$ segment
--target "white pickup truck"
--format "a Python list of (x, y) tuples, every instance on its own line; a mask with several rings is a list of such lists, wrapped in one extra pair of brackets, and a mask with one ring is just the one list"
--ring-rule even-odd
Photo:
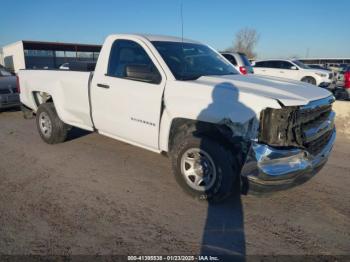
[(309, 84), (298, 82), (251, 75), (247, 76), (240, 75), (229, 62), (217, 52), (206, 45), (190, 40), (163, 36), (122, 34), (109, 36), (105, 41), (94, 72), (58, 70), (23, 70), (19, 71), (20, 97), (23, 107), (35, 114), (39, 133), (43, 140), (50, 144), (63, 142), (71, 126), (82, 128), (159, 153), (166, 152), (171, 159), (173, 172), (179, 184), (189, 193), (199, 199), (221, 200), (230, 195), (235, 189), (234, 185), (239, 184), (243, 193), (280, 190), (302, 183), (315, 174), (325, 163), (335, 140), (334, 114), (332, 110), (333, 96), (328, 91)]

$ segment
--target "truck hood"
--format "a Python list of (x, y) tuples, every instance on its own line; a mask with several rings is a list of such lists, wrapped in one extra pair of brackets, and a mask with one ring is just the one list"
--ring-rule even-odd
[(211, 86), (223, 85), (227, 82), (228, 86), (233, 86), (239, 90), (239, 92), (250, 93), (268, 98), (276, 99), (285, 106), (296, 106), (305, 105), (312, 101), (328, 97), (332, 94), (324, 89), (313, 85), (298, 81), (282, 79), (282, 78), (271, 77), (251, 75), (228, 75), (224, 76), (203, 76), (198, 79), (193, 81), (199, 84)]

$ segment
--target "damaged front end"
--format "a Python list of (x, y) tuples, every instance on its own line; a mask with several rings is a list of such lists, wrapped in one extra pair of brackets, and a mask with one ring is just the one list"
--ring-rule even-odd
[(297, 107), (283, 107), (279, 109), (267, 108), (261, 112), (259, 125), (257, 139), (251, 141), (241, 173), (243, 180), (248, 182), (247, 188), (254, 192), (271, 191), (287, 188), (303, 182), (315, 174), (325, 163), (331, 150), (335, 140), (335, 129), (334, 122), (335, 114), (332, 110), (333, 97), (328, 98), (315, 101), (305, 106)]
[(225, 126), (229, 128), (231, 132), (231, 138), (234, 139), (242, 139), (246, 141), (249, 141), (253, 139), (257, 138), (258, 134), (259, 125), (259, 121), (254, 117), (253, 117), (244, 123), (236, 123), (230, 120), (225, 118), (220, 124), (220, 125)]
[(259, 133), (258, 139), (260, 143), (266, 144), (277, 147), (282, 146), (299, 146), (298, 141), (300, 137), (300, 126), (297, 119), (297, 107), (285, 107), (280, 109), (267, 108), (261, 112), (260, 118), (260, 122)]

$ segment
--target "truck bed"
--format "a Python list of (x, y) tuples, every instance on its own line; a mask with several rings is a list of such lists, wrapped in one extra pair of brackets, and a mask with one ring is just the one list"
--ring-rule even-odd
[(43, 92), (49, 94), (54, 97), (53, 102), (61, 120), (67, 124), (79, 127), (88, 130), (93, 130), (93, 126), (90, 113), (89, 84), (93, 72), (66, 71), (60, 70), (20, 70), (18, 74), (20, 83), (21, 92), (20, 97), (23, 104), (36, 112), (42, 98)]

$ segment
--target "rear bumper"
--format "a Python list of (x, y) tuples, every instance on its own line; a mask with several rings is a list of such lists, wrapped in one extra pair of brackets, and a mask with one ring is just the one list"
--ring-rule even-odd
[(4, 109), (13, 107), (20, 106), (21, 103), (20, 102), (19, 94), (15, 93), (17, 94), (1, 94), (0, 97), (0, 109)]
[(335, 128), (329, 140), (329, 141), (318, 155), (314, 156), (310, 154), (305, 150), (297, 148), (285, 150), (286, 149), (278, 149), (270, 147), (270, 146), (253, 142), (249, 151), (246, 162), (241, 171), (241, 175), (247, 182), (247, 189), (249, 193), (259, 193), (276, 191), (286, 189), (302, 183), (314, 176), (323, 166), (326, 162), (334, 144), (336, 136)]

